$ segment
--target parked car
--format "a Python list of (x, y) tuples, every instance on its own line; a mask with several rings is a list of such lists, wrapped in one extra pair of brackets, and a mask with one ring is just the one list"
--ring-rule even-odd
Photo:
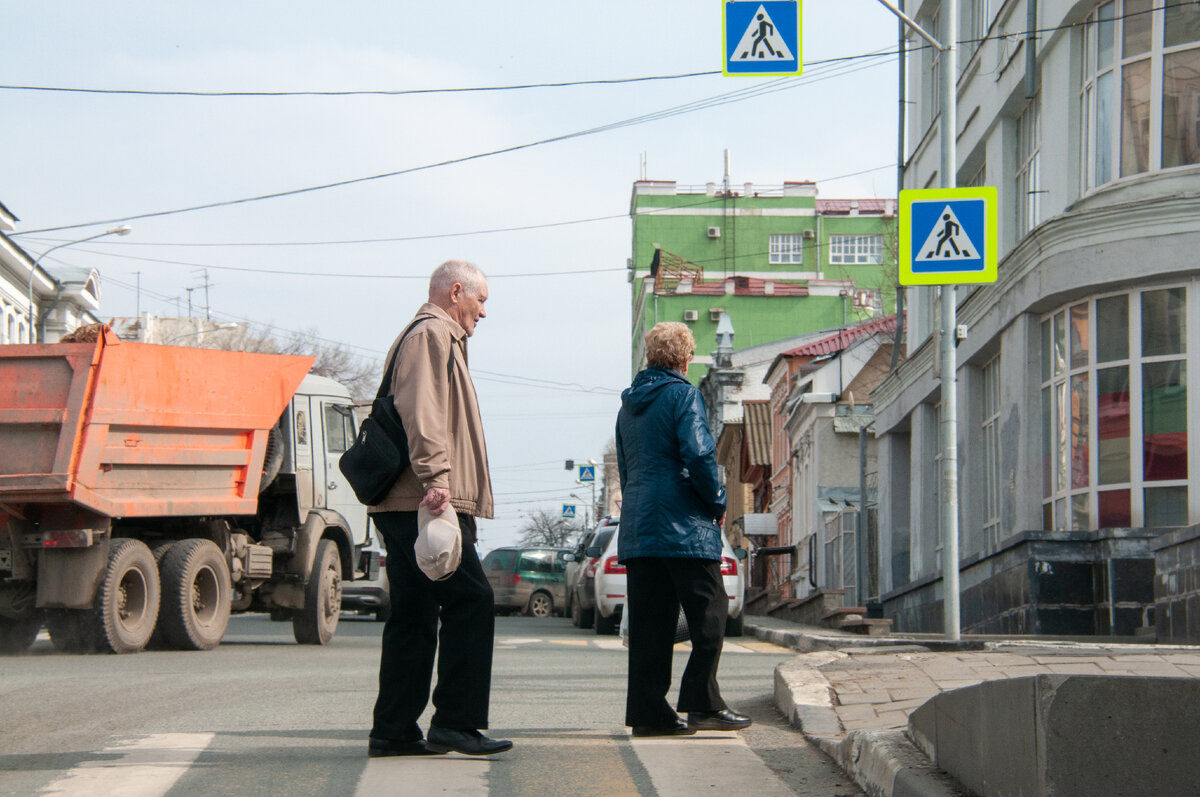
[(571, 588), (570, 613), (573, 625), (584, 629), (593, 627), (595, 615), (595, 589), (594, 584), (598, 563), (605, 548), (615, 536), (619, 523), (619, 518), (606, 518), (594, 531), (593, 535), (579, 556), (578, 562), (579, 566), (574, 583)]
[[(626, 593), (626, 568), (618, 562), (618, 534), (613, 534), (595, 566), (594, 590), (595, 612), (595, 628), (597, 634), (613, 634), (617, 633), (625, 603)], [(731, 637), (742, 636), (744, 628), (745, 568), (743, 563), (747, 553), (741, 549), (734, 550), (722, 531), (722, 549), (721, 573), (729, 603), (725, 635)]]
[(501, 613), (524, 612), (535, 617), (546, 617), (556, 613), (562, 614), (565, 606), (565, 573), (567, 560), (563, 557), (571, 552), (565, 548), (528, 548), (506, 547), (493, 550), (485, 556), (482, 566), (494, 592), (496, 610)]
[[(565, 613), (572, 618), (572, 622), (576, 627), (591, 628), (594, 603), (592, 596), (590, 579), (594, 577), (594, 563), (601, 551), (595, 551), (593, 556), (588, 555), (588, 549), (605, 543), (595, 543), (596, 536), (605, 529), (610, 530), (604, 538), (606, 540), (618, 523), (619, 518), (605, 517), (593, 528), (584, 531), (570, 554), (565, 557), (567, 561), (565, 581), (566, 600)], [(590, 562), (592, 568), (586, 580), (584, 574)], [(582, 591), (586, 596), (582, 602), (577, 596)], [(581, 589), (581, 582), (586, 582), (586, 589)]]
[(364, 550), (378, 553), (378, 569), (376, 573), (367, 572), (363, 578), (343, 582), (341, 605), (342, 611), (354, 611), (360, 614), (374, 614), (376, 621), (383, 622), (387, 620), (391, 610), (389, 584), (386, 572), (386, 552), (376, 530), (372, 528), (371, 536)]

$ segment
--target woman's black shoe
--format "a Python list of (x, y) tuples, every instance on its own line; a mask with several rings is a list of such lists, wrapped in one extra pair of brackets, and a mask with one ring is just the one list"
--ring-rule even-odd
[(440, 755), (442, 751), (435, 751), (428, 748), (423, 740), (401, 741), (394, 741), (369, 738), (368, 757), (412, 756), (427, 755)]
[(735, 731), (744, 729), (750, 726), (753, 721), (749, 716), (738, 713), (727, 708), (713, 712), (689, 712), (687, 725), (690, 729), (701, 730)]
[(677, 719), (673, 724), (662, 726), (632, 726), (632, 735), (635, 737), (649, 737), (679, 736), (692, 735), (697, 731), (681, 720)]
[(510, 750), (514, 744), (510, 741), (493, 739), (476, 730), (453, 730), (430, 726), (425, 744), (432, 751), (442, 753), (452, 750), (465, 755), (490, 755)]

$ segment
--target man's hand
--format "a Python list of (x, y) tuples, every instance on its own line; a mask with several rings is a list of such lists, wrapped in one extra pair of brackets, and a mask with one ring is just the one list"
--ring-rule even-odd
[(448, 489), (434, 487), (428, 489), (419, 506), (428, 508), (431, 514), (436, 516), (443, 514), (450, 502), (450, 494)]

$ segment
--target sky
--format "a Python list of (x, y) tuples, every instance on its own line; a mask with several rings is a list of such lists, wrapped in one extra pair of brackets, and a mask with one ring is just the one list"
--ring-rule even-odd
[[(490, 299), (469, 348), (486, 433), (498, 517), (480, 523), (480, 552), (516, 541), (529, 513), (591, 498), (563, 463), (599, 459), (612, 438), (620, 391), (630, 383), (630, 196), (640, 175), (690, 186), (722, 181), (726, 149), (734, 185), (815, 179), (824, 198), (895, 197), (896, 57), (865, 57), (895, 50), (897, 22), (877, 0), (803, 0), (803, 77), (779, 78), (722, 76), (722, 14), (716, 0), (608, 0), (604, 3), (508, 2), (197, 2), (58, 0), (53, 3), (3, 3), (7, 40), (0, 54), (0, 149), (5, 153), (0, 199), (19, 220), (15, 240), (32, 255), (128, 222), (131, 234), (58, 249), (46, 262), (97, 268), (102, 280), (101, 318), (155, 314), (197, 316), (315, 333), (381, 365), (388, 345), (426, 298), (428, 274), (444, 259), (467, 258), (488, 274)], [(585, 81), (587, 85), (511, 87)]]

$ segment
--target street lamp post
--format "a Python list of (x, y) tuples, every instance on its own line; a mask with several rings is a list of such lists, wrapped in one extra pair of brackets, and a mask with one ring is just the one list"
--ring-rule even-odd
[(124, 236), (130, 232), (132, 228), (130, 225), (121, 225), (97, 234), (73, 241), (61, 243), (46, 250), (37, 257), (32, 265), (27, 287), (27, 296), (30, 330), (29, 337), (31, 342), (36, 342), (35, 333), (37, 328), (34, 317), (33, 282), (40, 263), (48, 254), (59, 249), (94, 240), (110, 235)]
[[(939, 421), (941, 444), (940, 482), (942, 490), (941, 521), (943, 540), (943, 601), (945, 634), (948, 641), (960, 640), (960, 617), (958, 527), (957, 424), (957, 365), (954, 333), (956, 328), (956, 292), (954, 284), (941, 285), (940, 306), (941, 413)], [(939, 52), (940, 84), (940, 158), (939, 175), (942, 188), (955, 188), (957, 163), (956, 146), (957, 123), (956, 104), (958, 2), (941, 2), (942, 42), (938, 40), (888, 0), (878, 0)]]

